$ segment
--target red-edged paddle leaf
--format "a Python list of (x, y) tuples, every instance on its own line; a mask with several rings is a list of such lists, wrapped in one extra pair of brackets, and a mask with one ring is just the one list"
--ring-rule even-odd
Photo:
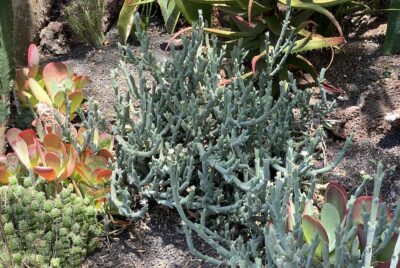
[(92, 171), (88, 166), (83, 163), (79, 163), (77, 164), (76, 165), (76, 170), (80, 177), (83, 182), (88, 185), (91, 185), (92, 180), (91, 175), (92, 177)]
[(357, 198), (354, 203), (353, 214), (353, 223), (356, 224), (363, 224), (362, 211), (363, 211), (362, 206), (362, 204), (364, 204), (367, 212), (370, 213), (372, 205), (373, 196), (361, 196)]
[(112, 173), (113, 172), (109, 169), (103, 169), (98, 172), (96, 172), (96, 178), (97, 184), (102, 185), (109, 181), (111, 177)]
[(51, 91), (51, 86), (54, 82), (58, 84), (60, 82), (66, 78), (70, 77), (69, 76), (68, 70), (65, 64), (58, 62), (51, 62), (44, 67), (43, 72), (43, 79), (46, 86), (46, 88), (49, 93), (53, 91)]
[(59, 154), (66, 150), (63, 143), (61, 137), (53, 133), (48, 133), (50, 134), (46, 134), (43, 140), (43, 145), (47, 152), (53, 152), (57, 154)]
[(347, 210), (346, 206), (347, 204), (348, 199), (347, 194), (344, 188), (339, 184), (335, 182), (330, 182), (327, 187), (325, 193), (325, 202), (330, 203), (337, 209), (341, 222), (342, 222), (346, 214)]
[(114, 161), (114, 155), (111, 153), (112, 152), (106, 149), (100, 149), (98, 153), (98, 156), (100, 156), (106, 159), (108, 163), (109, 160)]
[(25, 141), (28, 146), (34, 144), (34, 140), (36, 139), (36, 133), (32, 129), (28, 129), (23, 131), (22, 131), (17, 135), (19, 136)]
[(32, 144), (28, 146), (28, 153), (31, 165), (31, 166), (35, 166), (39, 165), (40, 155), (39, 150), (38, 152), (36, 144)]
[(29, 72), (28, 77), (33, 78), (35, 78), (38, 72), (40, 60), (40, 56), (39, 51), (36, 45), (35, 44), (31, 44), (28, 49), (28, 60)]
[(50, 182), (56, 180), (57, 176), (56, 172), (50, 167), (37, 166), (33, 169), (36, 174), (42, 177), (46, 180)]
[[(366, 212), (370, 213), (372, 206), (373, 196), (361, 196), (356, 199), (354, 203), (353, 216), (353, 223), (356, 224), (364, 224), (362, 216), (362, 206), (363, 202), (365, 204)], [(390, 221), (392, 220), (392, 216), (388, 209), (386, 207), (386, 215), (388, 220)], [(379, 200), (378, 215), (380, 214), (380, 206), (382, 202), (380, 201)]]
[(324, 246), (324, 243), (329, 243), (328, 235), (327, 234), (324, 228), (321, 223), (321, 222), (309, 215), (303, 215), (302, 220), (302, 224), (303, 234), (305, 239), (308, 244), (310, 244), (317, 234), (320, 240), (316, 250), (315, 255), (317, 258), (321, 258)]
[(76, 165), (76, 159), (78, 159), (78, 155), (75, 149), (72, 145), (68, 144), (65, 144), (65, 146), (67, 154), (67, 158), (66, 162), (62, 163), (64, 164), (64, 171), (62, 175), (61, 174), (61, 179), (64, 180), (71, 176), (74, 173)]
[(56, 153), (52, 152), (49, 152), (45, 154), (45, 161), (47, 166), (50, 167), (56, 172), (57, 176), (59, 175), (61, 170), (62, 170), (62, 162), (58, 155)]

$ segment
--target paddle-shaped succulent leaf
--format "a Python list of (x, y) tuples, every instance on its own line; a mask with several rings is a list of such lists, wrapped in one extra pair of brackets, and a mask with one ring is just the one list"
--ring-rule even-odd
[(90, 196), (95, 199), (96, 207), (100, 208), (104, 204), (106, 200), (106, 194), (110, 191), (109, 184), (110, 179), (112, 174), (112, 170), (108, 166), (109, 160), (113, 160), (107, 156), (109, 155), (103, 155), (101, 150), (97, 155), (90, 149), (86, 149), (82, 154), (80, 158), (80, 162), (76, 164), (76, 173), (74, 177), (78, 183), (79, 188), (81, 193), (85, 196)]
[(332, 204), (337, 210), (338, 213), (341, 221), (342, 222), (347, 212), (347, 208), (346, 207), (348, 199), (347, 194), (344, 188), (339, 184), (335, 182), (330, 182), (327, 187), (325, 191), (325, 202)]
[(39, 65), (40, 57), (38, 49), (35, 44), (31, 44), (28, 50), (28, 67), (17, 70), (15, 86), (16, 94), (19, 98), (21, 102), (34, 107), (40, 102), (45, 103), (58, 109), (63, 113), (66, 114), (65, 100), (67, 98), (71, 102), (70, 107), (70, 116), (73, 117), (77, 109), (81, 104), (84, 98), (82, 90), (89, 82), (89, 78), (86, 76), (79, 76), (74, 73), (72, 67), (60, 62), (54, 62), (48, 63), (42, 70)]
[(317, 236), (320, 238), (319, 243), (315, 252), (315, 256), (321, 259), (324, 246), (324, 243), (329, 243), (329, 240), (328, 235), (325, 229), (322, 225), (320, 221), (309, 215), (303, 215), (302, 220), (302, 225), (303, 233), (305, 240), (308, 244), (311, 244), (312, 240)]
[(7, 131), (7, 139), (13, 149), (19, 160), (27, 170), (33, 171), (34, 173), (48, 181), (54, 181), (58, 179), (64, 180), (71, 176), (75, 169), (75, 162), (78, 156), (73, 146), (64, 143), (60, 137), (54, 133), (49, 133), (44, 136), (43, 140), (39, 140), (33, 130), (26, 130), (24, 131), (14, 128)]

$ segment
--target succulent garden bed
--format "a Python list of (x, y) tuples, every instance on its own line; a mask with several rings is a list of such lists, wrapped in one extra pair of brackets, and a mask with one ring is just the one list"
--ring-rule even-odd
[[(400, 55), (382, 55), (387, 23), (385, 17), (367, 15), (347, 29), (346, 44), (342, 44), (331, 62), (329, 49), (305, 53), (316, 70), (330, 65), (324, 76), (303, 75), (311, 69), (297, 62), (290, 52), (304, 52), (323, 42), (319, 35), (311, 35), (311, 27), (293, 30), (305, 39), (295, 40), (289, 31), (280, 37), (275, 31), (266, 37), (249, 21), (236, 21), (241, 28), (233, 34), (227, 34), (225, 22), (213, 21), (217, 28), (198, 27), (188, 30), (184, 21), (169, 21), (165, 15), (166, 9), (160, 4), (161, 11), (151, 17), (135, 18), (136, 38), (121, 46), (128, 38), (127, 28), (121, 29), (121, 20), (101, 36), (95, 34), (102, 27), (98, 20), (91, 33), (80, 32), (82, 40), (103, 44), (95, 48), (81, 43), (76, 39), (70, 42), (58, 38), (71, 35), (64, 16), (74, 23), (74, 11), (64, 13), (54, 9), (47, 28), (54, 31), (38, 42), (42, 57), (34, 44), (28, 48), (28, 67), (17, 69), (15, 91), (11, 99), (11, 113), (5, 137), (0, 137), (1, 142), (8, 140), (4, 153), (11, 153), (0, 164), (0, 213), (0, 265), (39, 267), (234, 267), (321, 267), (329, 264), (341, 267), (360, 266), (387, 267), (398, 255), (399, 209), (396, 205), (400, 197)], [(251, 49), (252, 62), (243, 51), (228, 46), (232, 35), (247, 38), (267, 39), (268, 53), (257, 55)], [(285, 31), (290, 23), (281, 2), (279, 6), (281, 30)], [(323, 47), (336, 46), (345, 40), (341, 36), (324, 39)], [(193, 15), (176, 1), (186, 21), (192, 23)], [(118, 11), (124, 1), (105, 1)], [(182, 32), (171, 39), (166, 30), (173, 31), (176, 26)], [(135, 14), (125, 2), (122, 13)], [(260, 5), (245, 7), (257, 13)], [(305, 8), (301, 2), (291, 1), (299, 9)], [(290, 69), (295, 75), (286, 74), (295, 62), (299, 68)], [(327, 15), (313, 5), (311, 10)], [(223, 8), (221, 19), (230, 12)], [(219, 45), (228, 40), (227, 50)], [(106, 24), (114, 16), (110, 10)], [(218, 41), (208, 33), (220, 35)], [(219, 18), (215, 7), (212, 16)], [(143, 7), (142, 14), (152, 12)], [(328, 15), (328, 22), (337, 21)], [(65, 1), (53, 7), (63, 7)]]

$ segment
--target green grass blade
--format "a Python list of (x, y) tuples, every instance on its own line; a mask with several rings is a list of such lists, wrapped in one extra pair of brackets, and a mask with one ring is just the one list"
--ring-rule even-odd
[[(396, 12), (390, 12), (388, 16), (388, 19), (386, 36), (383, 50), (384, 54), (394, 54), (400, 51), (400, 11)], [(400, 9), (400, 0), (391, 0), (390, 9)]]

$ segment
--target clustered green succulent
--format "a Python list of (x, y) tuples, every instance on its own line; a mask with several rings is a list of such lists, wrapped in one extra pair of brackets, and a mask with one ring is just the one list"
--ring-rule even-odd
[(101, 229), (96, 217), (96, 209), (91, 205), (90, 200), (81, 198), (73, 193), (72, 185), (62, 190), (56, 198), (47, 198), (44, 192), (36, 189), (32, 184), (31, 178), (25, 178), (24, 185), (14, 184), (7, 186), (0, 187), (1, 222), (5, 235), (0, 241), (0, 267), (10, 267), (11, 262), (14, 267), (79, 267), (84, 256), (96, 248)]

